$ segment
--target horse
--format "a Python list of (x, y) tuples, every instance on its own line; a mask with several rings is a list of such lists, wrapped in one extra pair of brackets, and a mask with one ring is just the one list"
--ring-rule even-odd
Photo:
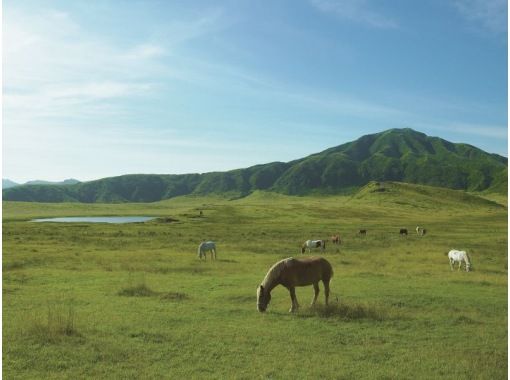
[(405, 228), (401, 228), (399, 233), (400, 233), (401, 236), (405, 235), (406, 237), (408, 234), (408, 230)]
[(211, 252), (211, 260), (216, 258), (217, 253), (216, 252), (216, 247), (215, 242), (211, 241), (206, 241), (208, 242), (203, 242), (199, 244), (198, 251), (198, 256), (201, 260), (203, 256), (205, 260), (206, 259), (206, 255), (208, 251)]
[(320, 249), (323, 253), (325, 249), (325, 240), (307, 240), (303, 245), (302, 244), (301, 253), (304, 254), (307, 248), (309, 253), (311, 252), (311, 249)]
[(366, 236), (367, 230), (365, 229), (360, 229), (358, 233), (360, 236)]
[(291, 257), (280, 261), (275, 264), (270, 268), (262, 282), (257, 289), (257, 310), (260, 312), (265, 312), (271, 299), (271, 292), (278, 284), (286, 287), (289, 291), (292, 303), (289, 312), (297, 311), (299, 307), (295, 292), (295, 287), (313, 285), (314, 287), (314, 296), (311, 305), (314, 306), (319, 293), (319, 281), (323, 281), (325, 294), (325, 304), (328, 305), (328, 300), (330, 291), (329, 284), (333, 274), (333, 270), (331, 264), (325, 259), (321, 257), (313, 257), (298, 260)]
[(341, 243), (340, 236), (338, 235), (333, 235), (331, 238), (332, 244), (337, 244), (337, 245)]
[(448, 252), (448, 256), (451, 269), (453, 272), (453, 267), (455, 262), (459, 262), (458, 270), (462, 269), (461, 268), (462, 263), (464, 260), (465, 264), (466, 272), (470, 271), (471, 264), (469, 256), (466, 251), (451, 250)]
[(416, 228), (416, 233), (421, 236), (424, 236), (426, 233), (426, 229), (422, 227), (418, 226)]

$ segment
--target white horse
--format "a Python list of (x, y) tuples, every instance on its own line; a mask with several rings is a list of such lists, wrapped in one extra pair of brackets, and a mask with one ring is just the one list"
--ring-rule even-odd
[(421, 236), (425, 235), (426, 233), (426, 229), (422, 227), (418, 226), (416, 228), (416, 233)]
[(308, 240), (302, 245), (301, 252), (303, 254), (304, 254), (306, 250), (307, 249), (308, 249), (308, 253), (311, 253), (311, 249), (320, 249), (323, 253), (325, 249), (325, 240)]
[(465, 264), (466, 272), (469, 272), (470, 270), (471, 265), (470, 261), (469, 256), (466, 251), (451, 250), (448, 254), (451, 269), (453, 272), (453, 267), (455, 262), (459, 262), (458, 270), (462, 269), (461, 268), (462, 263), (464, 260)]
[(206, 255), (208, 251), (211, 252), (211, 259), (216, 259), (216, 247), (215, 242), (211, 241), (206, 241), (208, 242), (203, 242), (199, 245), (198, 250), (198, 255), (199, 259), (203, 259), (202, 258), (206, 259)]

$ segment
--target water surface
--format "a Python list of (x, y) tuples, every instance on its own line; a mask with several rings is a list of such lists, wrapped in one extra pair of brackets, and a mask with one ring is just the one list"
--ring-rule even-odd
[(137, 216), (116, 216), (112, 217), (62, 217), (39, 219), (34, 219), (30, 221), (37, 222), (46, 222), (69, 223), (73, 223), (77, 222), (86, 223), (111, 223), (115, 224), (134, 223), (144, 222), (155, 219), (157, 217)]

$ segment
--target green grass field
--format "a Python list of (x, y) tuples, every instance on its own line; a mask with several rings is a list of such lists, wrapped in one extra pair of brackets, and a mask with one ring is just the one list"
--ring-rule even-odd
[[(6, 379), (79, 378), (138, 379), (142, 378), (349, 379), (507, 379), (507, 209), (501, 197), (483, 199), (460, 192), (409, 185), (390, 184), (381, 192), (372, 184), (353, 196), (293, 197), (259, 192), (242, 199), (184, 197), (151, 204), (73, 204), (3, 203), (3, 374)], [(297, 288), (300, 312), (289, 314), (290, 298), (285, 288), (275, 288), (267, 313), (256, 312), (256, 289), (271, 265), (282, 258), (300, 255), (300, 244), (307, 239), (327, 238), (339, 232), (344, 243), (338, 248), (329, 244), (324, 255), (334, 267), (330, 308), (324, 307), (322, 285), (317, 308), (310, 309), (313, 287)], [(76, 215), (151, 215), (163, 218), (148, 223), (119, 225), (32, 223), (31, 218)], [(474, 271), (451, 272), (445, 253), (452, 248), (469, 250)], [(205, 238), (217, 241), (218, 261), (198, 261), (196, 253), (198, 243)], [(426, 227), (428, 234), (421, 238), (413, 232), (417, 224)], [(355, 235), (359, 227), (369, 230), (365, 239)], [(399, 237), (399, 227), (408, 227), (409, 237)]]

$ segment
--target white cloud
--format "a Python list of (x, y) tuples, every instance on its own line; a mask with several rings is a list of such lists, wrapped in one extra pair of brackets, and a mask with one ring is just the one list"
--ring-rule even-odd
[(454, 4), (459, 13), (468, 20), (479, 23), (485, 28), (493, 32), (502, 33), (507, 31), (507, 0), (456, 0)]
[(376, 11), (371, 8), (367, 0), (310, 0), (311, 4), (320, 11), (333, 14), (339, 18), (366, 25), (373, 28), (382, 29), (393, 29), (398, 27), (397, 21)]
[[(3, 65), (5, 119), (4, 126), (8, 128), (13, 109), (38, 116), (34, 111), (44, 108), (47, 114), (56, 115), (62, 111), (62, 118), (72, 112), (76, 118), (83, 112), (89, 116), (91, 103), (106, 102), (156, 91), (159, 87), (153, 84), (160, 82), (165, 78), (176, 79), (185, 78), (190, 75), (170, 66), (164, 59), (171, 55), (173, 49), (185, 42), (206, 34), (218, 27), (222, 12), (213, 10), (191, 20), (169, 21), (156, 40), (135, 41), (130, 45), (118, 43), (110, 36), (96, 35), (94, 30), (90, 30), (66, 13), (49, 9), (29, 10), (10, 7), (4, 10), (3, 40), (4, 44)], [(64, 105), (74, 106), (65, 113)]]

